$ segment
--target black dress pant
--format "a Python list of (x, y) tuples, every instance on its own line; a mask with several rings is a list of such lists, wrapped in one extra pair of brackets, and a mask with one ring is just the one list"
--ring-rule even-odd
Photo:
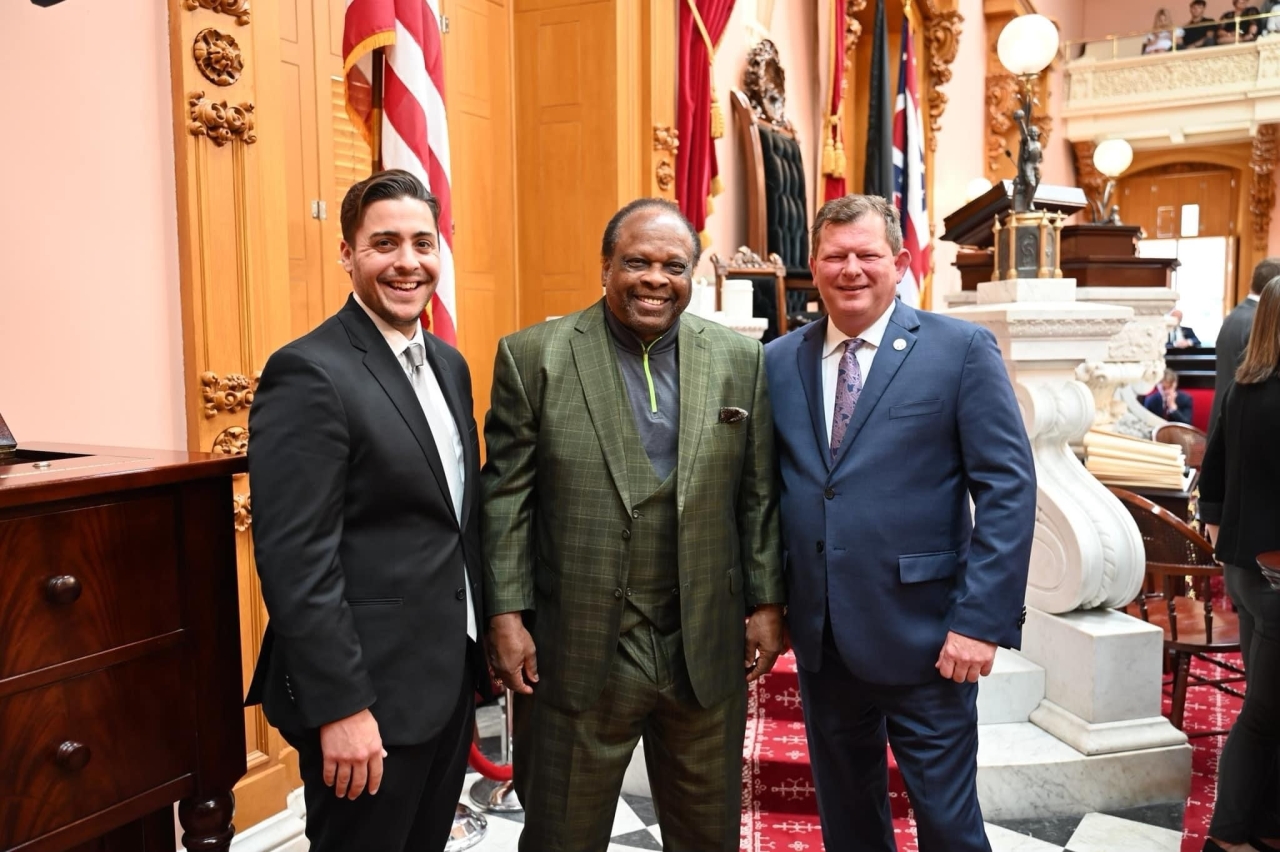
[(1244, 843), (1251, 838), (1272, 838), (1280, 836), (1280, 719), (1280, 591), (1272, 589), (1256, 567), (1227, 566), (1224, 571), (1227, 589), (1238, 611), (1242, 654), (1245, 666), (1247, 687), (1242, 709), (1230, 732), (1220, 758), (1218, 789), (1209, 835), (1231, 843)]
[(448, 840), (464, 780), (474, 726), (475, 695), (471, 677), (465, 677), (454, 714), (439, 735), (426, 743), (398, 746), (385, 746), (384, 775), (377, 795), (370, 795), (367, 790), (353, 801), (335, 796), (334, 789), (323, 783), (323, 762), (318, 729), (299, 733), (281, 731), (283, 736), (298, 752), (306, 806), (306, 833), (312, 852), (442, 852)]

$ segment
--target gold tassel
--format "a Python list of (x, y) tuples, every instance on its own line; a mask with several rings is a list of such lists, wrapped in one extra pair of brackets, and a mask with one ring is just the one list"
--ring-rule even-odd
[(836, 154), (835, 147), (832, 140), (828, 134), (824, 144), (822, 156), (822, 174), (832, 176), (836, 176)]
[(724, 191), (723, 182), (719, 174), (712, 177), (710, 185), (710, 192), (711, 196), (719, 195)]
[(838, 137), (834, 144), (835, 154), (835, 166), (832, 177), (841, 178), (845, 176), (847, 165), (846, 155), (841, 141)]
[(710, 112), (710, 132), (711, 138), (718, 139), (723, 137), (725, 132), (725, 119), (718, 100), (713, 89), (711, 93)]
[(714, 213), (715, 211), (713, 200), (713, 198), (710, 194), (707, 199), (705, 214), (708, 217)]
[(705, 229), (699, 233), (702, 250), (705, 251), (711, 244), (711, 239), (709, 234)]

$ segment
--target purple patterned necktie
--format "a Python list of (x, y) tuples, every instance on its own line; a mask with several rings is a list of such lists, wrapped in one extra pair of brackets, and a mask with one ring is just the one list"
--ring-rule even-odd
[(861, 370), (856, 358), (856, 351), (864, 341), (858, 337), (846, 341), (845, 351), (839, 364), (831, 430), (830, 449), (833, 461), (841, 445), (863, 387), (863, 380)]

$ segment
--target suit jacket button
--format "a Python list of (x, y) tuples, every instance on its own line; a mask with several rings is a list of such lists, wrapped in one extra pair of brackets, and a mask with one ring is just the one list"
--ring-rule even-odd
[(633, 510), (632, 515), (633, 518), (638, 519), (642, 516), (638, 510)]
[(823, 553), (825, 548), (825, 544), (823, 540), (818, 540), (816, 544), (816, 550), (819, 554)]
[(628, 598), (632, 597), (632, 590), (629, 588), (627, 588), (625, 593)]
[(622, 588), (617, 588), (614, 592), (614, 597), (617, 599), (621, 599), (624, 594)]
[(622, 532), (622, 536), (623, 540), (629, 540), (631, 536), (631, 531), (628, 529), (624, 529)]
[(464, 588), (458, 588), (455, 593), (455, 598), (460, 601), (464, 600), (466, 594)]
[(824, 497), (828, 500), (832, 500), (835, 496), (835, 491), (829, 487), (824, 490)]

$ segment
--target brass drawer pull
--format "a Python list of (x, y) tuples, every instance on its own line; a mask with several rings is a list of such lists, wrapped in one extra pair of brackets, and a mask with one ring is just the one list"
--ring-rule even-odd
[(91, 757), (91, 751), (89, 747), (79, 742), (69, 740), (64, 742), (58, 747), (55, 759), (59, 766), (65, 770), (78, 771), (83, 769), (88, 763)]
[(71, 575), (60, 575), (51, 578), (47, 581), (45, 589), (47, 599), (52, 603), (60, 605), (67, 605), (73, 603), (80, 597), (82, 589), (80, 582), (77, 578)]

